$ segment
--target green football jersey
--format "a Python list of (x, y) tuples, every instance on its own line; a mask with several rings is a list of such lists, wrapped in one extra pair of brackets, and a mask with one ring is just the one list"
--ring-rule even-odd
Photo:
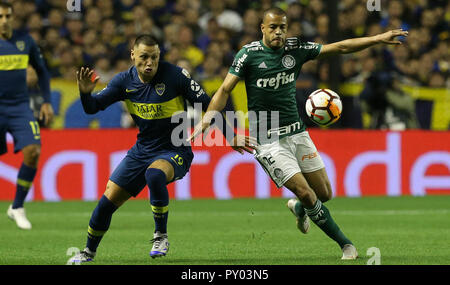
[[(322, 48), (321, 44), (309, 42), (301, 42), (299, 38), (287, 38), (285, 46), (277, 50), (266, 47), (262, 42), (262, 40), (253, 42), (244, 46), (237, 54), (232, 65), (229, 70), (230, 73), (244, 79), (246, 88), (249, 116), (250, 132), (254, 134), (258, 132), (257, 138), (265, 137), (262, 132), (267, 131), (268, 138), (275, 133), (279, 138), (301, 132), (305, 130), (305, 126), (298, 113), (296, 98), (296, 80), (300, 72), (302, 65), (309, 60), (316, 58)], [(251, 117), (251, 115), (256, 115), (256, 119)]]

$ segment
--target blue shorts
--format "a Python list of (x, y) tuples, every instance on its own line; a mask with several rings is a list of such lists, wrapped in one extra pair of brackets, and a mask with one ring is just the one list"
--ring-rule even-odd
[(129, 152), (112, 173), (109, 179), (121, 187), (134, 197), (138, 195), (147, 184), (145, 177), (145, 173), (148, 167), (155, 161), (161, 159), (165, 160), (171, 163), (174, 169), (174, 179), (168, 183), (170, 183), (176, 180), (183, 178), (189, 170), (194, 155), (190, 152), (171, 150), (166, 150), (153, 153), (145, 159), (138, 159)]
[(40, 130), (39, 125), (34, 116), (28, 102), (12, 106), (6, 106), (4, 105), (0, 106), (0, 155), (6, 153), (7, 151), (6, 132), (9, 132), (12, 136), (14, 140), (14, 152), (17, 153), (26, 146), (33, 144), (41, 145), (40, 134)]

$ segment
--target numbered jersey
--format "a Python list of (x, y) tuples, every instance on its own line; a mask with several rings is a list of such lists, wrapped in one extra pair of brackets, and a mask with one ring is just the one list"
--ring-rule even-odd
[[(255, 131), (257, 127), (267, 126), (268, 134), (275, 133), (281, 138), (287, 135), (298, 133), (305, 130), (305, 126), (298, 114), (296, 98), (296, 80), (303, 64), (309, 60), (316, 58), (320, 52), (322, 45), (310, 42), (302, 42), (297, 38), (288, 38), (284, 47), (276, 50), (267, 47), (260, 41), (256, 41), (246, 45), (238, 52), (232, 65), (229, 70), (230, 73), (239, 77), (245, 80), (248, 106), (250, 113), (256, 114), (256, 120), (252, 120), (249, 116), (250, 130)], [(278, 111), (278, 121), (276, 117), (276, 111)], [(259, 139), (262, 134), (258, 134)]]

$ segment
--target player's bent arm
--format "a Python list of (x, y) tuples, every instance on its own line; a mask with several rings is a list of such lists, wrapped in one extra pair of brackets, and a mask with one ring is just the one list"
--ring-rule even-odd
[(82, 67), (80, 71), (77, 72), (77, 80), (78, 86), (80, 93), (80, 98), (84, 111), (88, 114), (94, 114), (101, 110), (105, 109), (110, 105), (122, 99), (122, 93), (119, 87), (120, 77), (117, 75), (113, 78), (108, 86), (99, 92), (94, 96), (90, 93), (92, 93), (99, 78), (97, 75), (94, 80), (91, 79), (94, 71), (87, 68)]
[(356, 52), (367, 48), (380, 43), (389, 44), (400, 44), (402, 43), (394, 38), (400, 36), (407, 36), (409, 32), (401, 30), (393, 30), (385, 33), (369, 37), (354, 38), (341, 41), (329, 44), (323, 45), (322, 49), (316, 59), (321, 59), (325, 57), (340, 54), (344, 54)]
[(221, 112), (225, 107), (228, 99), (232, 91), (235, 87), (238, 82), (239, 82), (240, 78), (230, 73), (228, 73), (223, 82), (212, 98), (207, 110), (206, 114), (205, 114), (203, 122), (210, 123), (214, 115), (212, 111)]
[(90, 93), (84, 93), (80, 91), (80, 97), (83, 108), (86, 114), (94, 114), (100, 111), (105, 109), (112, 104), (120, 100), (119, 95), (120, 91), (113, 87), (108, 87), (94, 95)]

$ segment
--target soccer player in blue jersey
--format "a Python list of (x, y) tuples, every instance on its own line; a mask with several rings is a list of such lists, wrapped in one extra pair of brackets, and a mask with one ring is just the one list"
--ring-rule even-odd
[(38, 46), (29, 34), (12, 29), (13, 15), (12, 5), (4, 2), (0, 2), (0, 155), (7, 152), (6, 137), (6, 132), (11, 133), (14, 139), (14, 152), (23, 151), (23, 162), (18, 173), (16, 191), (14, 200), (7, 210), (8, 217), (15, 221), (19, 228), (28, 230), (33, 227), (26, 216), (24, 208), (24, 201), (33, 182), (37, 170), (41, 147), (39, 124), (36, 120), (30, 107), (29, 96), (27, 92), (26, 74), (29, 63), (38, 73), (40, 90), (44, 98), (44, 102), (40, 110), (40, 118), (46, 125), (52, 120), (53, 110), (50, 101), (50, 76), (47, 70)]
[[(124, 101), (132, 117), (139, 129), (136, 144), (130, 149), (125, 157), (111, 175), (103, 195), (93, 212), (89, 223), (87, 243), (85, 249), (70, 259), (69, 263), (79, 263), (92, 261), (96, 253), (99, 243), (109, 227), (113, 213), (125, 202), (130, 198), (137, 195), (147, 185), (150, 191), (150, 202), (155, 224), (155, 229), (153, 237), (153, 246), (150, 252), (152, 258), (165, 256), (169, 249), (167, 230), (169, 196), (166, 185), (184, 176), (188, 172), (193, 156), (190, 145), (175, 146), (171, 139), (172, 132), (179, 124), (171, 123), (171, 118), (177, 111), (186, 111), (185, 98), (191, 103), (201, 103), (203, 111), (207, 109), (210, 99), (197, 82), (192, 79), (187, 71), (168, 62), (160, 61), (160, 49), (154, 38), (148, 35), (140, 35), (135, 41), (131, 55), (134, 65), (129, 70), (117, 74), (106, 87), (96, 95), (91, 94), (99, 77), (92, 79), (94, 71), (83, 67), (77, 74), (77, 78), (81, 99), (85, 112), (91, 114), (103, 110), (115, 102)], [(238, 146), (237, 137), (233, 135), (232, 144), (234, 149), (242, 153), (246, 151), (252, 153), (252, 148), (250, 139)], [(224, 124), (219, 126), (223, 131), (228, 126), (223, 119)], [(234, 133), (232, 128), (225, 131)]]

